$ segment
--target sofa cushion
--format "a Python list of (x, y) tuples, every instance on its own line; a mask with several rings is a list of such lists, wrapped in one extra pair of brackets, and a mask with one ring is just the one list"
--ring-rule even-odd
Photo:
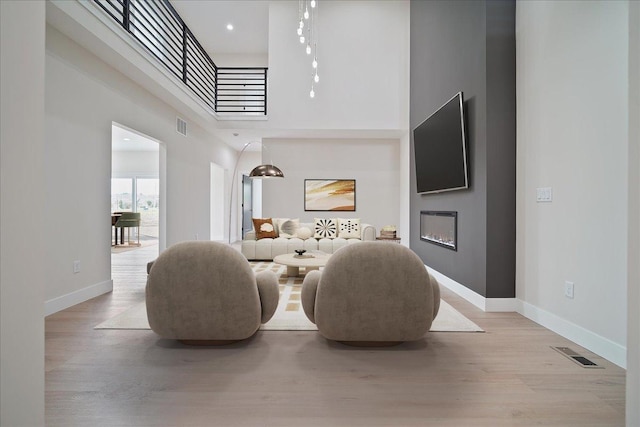
[(307, 227), (301, 227), (297, 230), (296, 235), (296, 237), (301, 239), (302, 240), (306, 240), (312, 237), (313, 234), (311, 230)]
[(291, 238), (296, 237), (297, 232), (300, 227), (300, 219), (288, 219), (279, 223), (278, 227), (279, 237), (286, 238)]
[(252, 218), (256, 234), (256, 238), (259, 240), (265, 238), (276, 238), (277, 236), (273, 223), (271, 218)]
[(284, 222), (289, 220), (291, 218), (272, 218), (272, 221), (275, 228), (276, 233), (279, 235), (280, 233), (280, 225)]
[(326, 219), (318, 218), (314, 218), (314, 224), (315, 232), (314, 237), (318, 239), (327, 238), (337, 238), (337, 219), (333, 218)]
[(338, 218), (339, 231), (338, 232), (338, 237), (347, 239), (348, 238), (361, 238), (360, 222), (360, 218)]

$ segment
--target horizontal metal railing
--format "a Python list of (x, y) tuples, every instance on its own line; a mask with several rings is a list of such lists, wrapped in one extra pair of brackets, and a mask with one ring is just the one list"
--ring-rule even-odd
[(267, 115), (267, 67), (218, 67), (206, 52), (175, 10), (167, 0), (92, 0), (113, 19), (146, 48), (166, 69), (179, 79), (201, 100), (216, 113), (224, 115)]

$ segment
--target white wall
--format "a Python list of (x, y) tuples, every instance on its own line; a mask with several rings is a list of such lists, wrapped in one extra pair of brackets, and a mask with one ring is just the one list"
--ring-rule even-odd
[(640, 425), (640, 369), (640, 310), (640, 261), (640, 205), (640, 2), (630, 2), (629, 27), (629, 162), (629, 199), (628, 278), (628, 300), (627, 304), (628, 316), (626, 421), (629, 427)]
[[(174, 128), (178, 112), (53, 28), (47, 25), (46, 82), (46, 154), (45, 171), (47, 178), (45, 204), (47, 212), (73, 212), (73, 221), (66, 222), (57, 215), (45, 215), (45, 250), (48, 255), (43, 261), (42, 269), (47, 272), (48, 281), (45, 294), (48, 304), (60, 309), (105, 291), (110, 284), (110, 253), (111, 227), (108, 219), (111, 169), (111, 126), (114, 121), (163, 142), (166, 147), (166, 239), (167, 245), (210, 235), (210, 162), (215, 162), (229, 171), (233, 166), (238, 153), (195, 124), (189, 123), (188, 138), (178, 134)], [(73, 260), (81, 260), (82, 270), (79, 274), (71, 273)]]
[[(263, 217), (279, 217), (300, 218), (301, 222), (313, 222), (314, 217), (325, 218), (330, 217), (361, 218), (362, 222), (374, 225), (379, 232), (382, 226), (390, 224), (400, 225), (400, 156), (400, 144), (398, 140), (375, 139), (369, 140), (352, 139), (342, 140), (304, 140), (264, 139), (275, 164), (283, 171), (285, 179), (263, 180)], [(304, 212), (304, 179), (356, 179), (356, 212)], [(263, 152), (265, 162), (270, 159)]]
[(209, 239), (216, 241), (224, 241), (225, 229), (225, 218), (224, 209), (227, 204), (225, 201), (225, 194), (226, 178), (225, 180), (226, 171), (220, 166), (212, 162), (211, 165), (210, 188), (210, 208), (211, 222)]
[(274, 1), (269, 6), (269, 121), (267, 126), (271, 128), (316, 129), (406, 129), (408, 117), (409, 9), (409, 1), (347, 1), (319, 3), (318, 36), (318, 73), (321, 81), (316, 85), (314, 100), (309, 97), (312, 76), (311, 59), (306, 54), (295, 33), (299, 3), (290, 1)]
[(268, 54), (242, 54), (220, 53), (212, 53), (212, 59), (217, 67), (268, 67)]
[[(628, 65), (628, 4), (624, 2), (594, 1), (590, 2), (517, 2), (517, 237), (517, 297), (523, 301), (523, 313), (623, 367), (626, 357), (627, 234)], [(553, 187), (553, 203), (536, 203), (536, 187)], [(575, 299), (564, 298), (564, 281), (575, 282)]]
[(0, 136), (0, 248), (0, 426), (44, 426), (44, 336), (43, 303), (45, 269), (42, 264), (48, 254), (43, 250), (44, 230), (42, 219), (45, 213), (50, 214), (44, 201), (43, 183), (45, 179), (43, 167), (44, 142), (45, 2), (1, 1), (0, 6), (0, 67), (1, 117)]
[(159, 177), (159, 150), (157, 151), (112, 151), (112, 176), (115, 178), (122, 177), (141, 176), (154, 177)]

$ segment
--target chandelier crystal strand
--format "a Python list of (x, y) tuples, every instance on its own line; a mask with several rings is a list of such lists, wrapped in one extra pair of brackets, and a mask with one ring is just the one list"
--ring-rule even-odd
[(305, 50), (307, 55), (311, 55), (311, 46), (313, 35), (313, 21), (311, 16), (309, 15), (307, 6), (305, 4), (305, 18), (308, 22), (307, 23), (307, 42)]
[(317, 83), (319, 82), (318, 70), (317, 53), (318, 28), (318, 24), (317, 5), (316, 0), (313, 0), (312, 11), (314, 18), (313, 22), (314, 30), (313, 29), (314, 35), (314, 61), (315, 65), (311, 64), (315, 70), (315, 73), (313, 77), (314, 82)]
[(301, 36), (302, 34), (304, 24), (302, 18), (302, 0), (299, 0), (298, 20), (298, 25), (297, 32), (298, 36)]
[(319, 0), (298, 0), (298, 23), (297, 34), (299, 42), (305, 46), (305, 53), (309, 56), (313, 56), (311, 63), (312, 67), (311, 80), (311, 89), (308, 96), (315, 98), (315, 84), (319, 82), (318, 67), (317, 43), (318, 35), (318, 26), (317, 22), (318, 18), (317, 12), (318, 8)]

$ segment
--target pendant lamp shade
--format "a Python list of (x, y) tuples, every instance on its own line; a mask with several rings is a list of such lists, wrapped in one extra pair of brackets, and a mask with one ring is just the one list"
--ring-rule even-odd
[(277, 167), (274, 165), (263, 164), (265, 165), (260, 165), (256, 167), (250, 172), (249, 177), (252, 178), (283, 178), (284, 176), (283, 172)]

